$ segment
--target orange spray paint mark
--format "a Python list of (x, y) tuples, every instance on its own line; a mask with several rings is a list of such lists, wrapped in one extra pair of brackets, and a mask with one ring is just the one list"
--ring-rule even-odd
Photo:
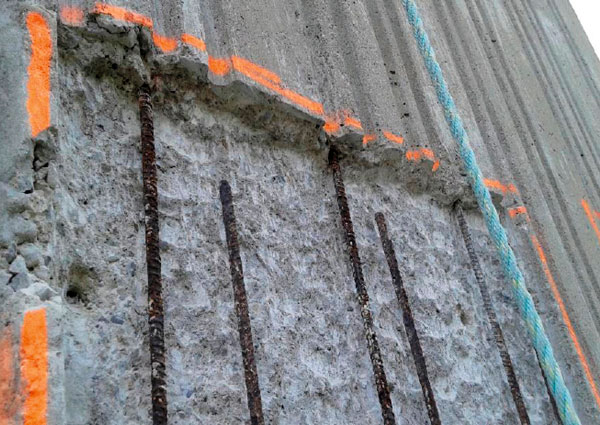
[(276, 73), (258, 65), (246, 59), (234, 55), (231, 58), (232, 63), (235, 70), (253, 79), (256, 78), (263, 80), (268, 80), (272, 83), (279, 85), (281, 82), (281, 78)]
[(59, 13), (62, 22), (68, 25), (75, 26), (79, 26), (83, 25), (84, 21), (84, 13), (82, 9), (78, 7), (72, 6), (62, 6)]
[(205, 42), (201, 39), (189, 34), (185, 33), (181, 35), (181, 41), (203, 52), (206, 52), (206, 46)]
[(582, 366), (587, 380), (590, 386), (597, 405), (600, 409), (600, 394), (598, 391), (587, 360), (585, 355), (581, 347), (562, 298), (558, 289), (557, 285), (549, 268), (546, 256), (536, 236), (532, 233), (531, 239), (540, 259), (543, 269), (552, 292), (555, 299), (558, 304), (563, 320), (567, 327), (569, 335), (573, 343)]
[(419, 149), (407, 151), (405, 155), (408, 161), (419, 162), (422, 158), (426, 158), (434, 162), (432, 168), (433, 173), (438, 170), (440, 165), (440, 161), (435, 158), (435, 154), (431, 149), (427, 148), (419, 148)]
[(152, 37), (155, 44), (159, 49), (166, 53), (173, 52), (177, 47), (177, 39), (163, 36), (153, 31), (152, 33)]
[(404, 143), (404, 141), (403, 137), (399, 136), (387, 131), (384, 131), (383, 134), (388, 140), (395, 143), (402, 144)]
[(115, 19), (131, 23), (140, 25), (152, 29), (153, 27), (153, 23), (152, 19), (146, 16), (129, 10), (125, 8), (98, 2), (95, 5), (94, 12), (100, 14), (105, 14), (110, 16)]
[(28, 76), (27, 89), (28, 95), (26, 104), (26, 108), (28, 112), (32, 137), (36, 137), (41, 132), (49, 127), (50, 123), (50, 72), (52, 53), (52, 40), (50, 30), (45, 18), (40, 13), (34, 12), (27, 13), (26, 23), (31, 39), (31, 53), (29, 65), (27, 69)]
[(20, 356), (21, 360), (21, 377), (24, 388), (23, 425), (45, 425), (47, 421), (47, 413), (48, 391), (47, 387), (48, 375), (48, 349), (46, 315), (45, 308), (26, 312), (24, 318), (21, 336)]
[(484, 182), (485, 186), (489, 189), (494, 189), (503, 193), (504, 194), (508, 193), (508, 192), (517, 194), (519, 192), (514, 184), (511, 184), (505, 185), (500, 182), (501, 181), (484, 178)]
[(595, 221), (593, 213), (589, 205), (585, 199), (581, 199), (581, 203), (593, 229), (595, 232), (599, 242), (600, 242), (600, 230), (597, 225)]
[(299, 106), (315, 114), (320, 116), (324, 116), (324, 109), (322, 104), (298, 93), (292, 90), (288, 89), (283, 89), (281, 94), (289, 100)]
[(331, 120), (327, 120), (324, 125), (323, 128), (326, 133), (331, 134), (337, 133), (340, 129), (340, 125), (337, 121)]
[(525, 206), (521, 206), (517, 207), (508, 209), (509, 216), (512, 218), (514, 218), (518, 215), (522, 215), (523, 214), (527, 215), (527, 210)]
[(367, 145), (370, 142), (376, 140), (377, 136), (374, 134), (366, 134), (365, 136), (364, 134), (362, 141), (363, 145)]
[(14, 386), (15, 380), (12, 345), (12, 333), (11, 328), (7, 327), (0, 334), (0, 425), (14, 425), (14, 420), (16, 413), (16, 407), (14, 403), (16, 398), (16, 390)]
[(215, 58), (209, 55), (208, 62), (208, 66), (210, 71), (216, 75), (223, 76), (229, 73), (231, 68), (230, 60), (226, 58)]
[(358, 119), (348, 116), (347, 115), (344, 119), (344, 125), (353, 127), (359, 130), (362, 130), (363, 128), (361, 123)]

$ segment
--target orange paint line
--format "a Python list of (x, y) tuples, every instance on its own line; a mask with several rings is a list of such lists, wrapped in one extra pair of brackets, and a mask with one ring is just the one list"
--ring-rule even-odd
[(27, 91), (28, 95), (26, 104), (26, 108), (28, 112), (32, 137), (36, 137), (41, 132), (49, 127), (50, 123), (50, 72), (52, 53), (52, 40), (50, 30), (45, 18), (39, 12), (28, 12), (26, 19), (26, 23), (31, 39), (31, 53), (29, 65), (27, 69), (28, 76), (27, 87)]
[(595, 221), (594, 216), (591, 209), (589, 205), (585, 199), (581, 199), (581, 203), (593, 229), (595, 232), (599, 242), (600, 242), (600, 230), (597, 225)]
[(600, 212), (596, 211), (594, 211), (594, 213), (596, 217), (596, 219), (600, 219)]
[(125, 8), (98, 2), (95, 5), (94, 12), (100, 14), (105, 14), (110, 16), (115, 19), (123, 21), (140, 25), (152, 29), (153, 27), (153, 22), (151, 18), (146, 16), (129, 10)]
[(344, 119), (344, 125), (350, 126), (360, 130), (364, 129), (363, 128), (361, 123), (358, 119), (348, 116), (346, 116)]
[(83, 25), (84, 21), (84, 12), (81, 8), (74, 6), (61, 6), (59, 14), (62, 22), (68, 25), (75, 26), (79, 26)]
[(296, 92), (292, 90), (288, 89), (283, 89), (281, 94), (289, 100), (307, 110), (317, 115), (321, 116), (325, 116), (324, 109), (322, 103), (315, 101)]
[(24, 318), (21, 336), (20, 356), (21, 360), (21, 377), (24, 389), (23, 425), (47, 425), (48, 381), (48, 349), (46, 315), (45, 308), (26, 312)]
[(340, 129), (340, 125), (337, 121), (331, 120), (327, 120), (324, 125), (323, 128), (326, 133), (331, 134), (337, 133)]
[(231, 61), (227, 58), (216, 58), (209, 55), (208, 62), (208, 67), (210, 71), (216, 75), (223, 76), (229, 73), (231, 69)]
[(154, 42), (157, 47), (166, 53), (173, 52), (177, 47), (177, 39), (163, 36), (153, 31), (152, 36)]
[(514, 184), (503, 185), (500, 181), (496, 180), (488, 179), (484, 178), (484, 183), (488, 189), (494, 189), (498, 191), (500, 191), (504, 194), (508, 193), (508, 192), (517, 194), (519, 192)]
[(427, 148), (419, 148), (419, 149), (407, 151), (405, 155), (408, 161), (412, 161), (419, 162), (422, 158), (426, 158), (434, 162), (432, 168), (433, 173), (438, 170), (440, 165), (440, 161), (436, 159), (434, 153), (431, 149)]
[(181, 41), (203, 52), (206, 52), (206, 46), (205, 42), (201, 39), (189, 34), (185, 33), (181, 35)]
[(0, 425), (14, 425), (14, 420), (16, 412), (15, 400), (16, 398), (15, 377), (13, 360), (14, 360), (12, 344), (12, 332), (10, 327), (6, 327), (0, 334)]
[(257, 77), (264, 80), (264, 79), (269, 80), (273, 83), (279, 85), (281, 82), (281, 78), (275, 73), (248, 60), (235, 55), (230, 57), (235, 70), (251, 78)]
[(390, 141), (395, 143), (402, 144), (404, 143), (404, 141), (403, 137), (399, 136), (387, 131), (383, 131), (383, 135)]
[(583, 367), (586, 378), (590, 386), (597, 405), (600, 409), (600, 396), (593, 377), (586, 357), (581, 347), (562, 298), (558, 289), (557, 285), (549, 268), (545, 254), (537, 238), (534, 234), (531, 234), (531, 239), (533, 244), (536, 249), (548, 282), (554, 297), (559, 306), (562, 317), (567, 327), (569, 335), (573, 343), (580, 361)]
[(374, 134), (366, 134), (365, 136), (364, 134), (362, 141), (363, 145), (367, 145), (368, 143), (377, 139), (377, 136)]
[(433, 165), (432, 167), (432, 171), (434, 172), (438, 170), (440, 166), (440, 160), (436, 160)]
[(527, 214), (527, 210), (525, 206), (521, 206), (517, 207), (508, 209), (509, 216), (512, 218), (514, 218), (518, 215), (525, 214)]

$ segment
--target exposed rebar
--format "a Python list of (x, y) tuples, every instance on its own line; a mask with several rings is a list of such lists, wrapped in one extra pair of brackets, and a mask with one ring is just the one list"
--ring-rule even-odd
[(456, 213), (459, 225), (470, 260), (475, 277), (482, 297), (483, 303), (502, 362), (511, 392), (520, 420), (522, 425), (529, 425), (530, 421), (510, 356), (505, 341), (501, 328), (498, 322), (488, 289), (483, 278), (483, 273), (472, 243), (472, 239), (464, 214), (460, 200), (455, 205)]
[(252, 425), (264, 425), (261, 396), (255, 357), (247, 298), (244, 281), (242, 264), (239, 247), (238, 236), (231, 190), (227, 181), (221, 181), (220, 188), (220, 197), (222, 205), (223, 220), (229, 253), (230, 268), (232, 277), (235, 309), (238, 320), (238, 326), (243, 362), (248, 405)]
[(380, 212), (375, 215), (375, 219), (378, 227), (381, 243), (387, 260), (391, 275), (393, 284), (403, 315), (403, 322), (416, 368), (418, 377), (422, 390), (429, 418), (432, 425), (441, 425), (441, 421), (434, 395), (429, 379), (425, 358), (416, 329), (407, 293), (404, 287), (402, 278), (399, 269), (393, 244), (390, 239), (387, 230), (387, 225), (383, 214)]
[(381, 354), (374, 328), (372, 315), (369, 305), (369, 298), (362, 270), (360, 259), (349, 208), (339, 162), (339, 153), (336, 148), (332, 147), (329, 153), (329, 164), (333, 172), (333, 180), (336, 191), (341, 220), (354, 277), (359, 305), (360, 309), (370, 357), (373, 369), (378, 396), (382, 411), (384, 425), (395, 425), (395, 417)]
[(156, 159), (154, 141), (153, 116), (150, 87), (145, 83), (139, 90), (139, 103), (141, 128), (142, 165), (144, 196), (146, 252), (148, 287), (148, 305), (151, 372), (152, 417), (153, 425), (167, 425), (167, 406), (164, 331), (164, 316), (162, 294), (161, 269), (161, 263), (159, 247), (159, 226)]

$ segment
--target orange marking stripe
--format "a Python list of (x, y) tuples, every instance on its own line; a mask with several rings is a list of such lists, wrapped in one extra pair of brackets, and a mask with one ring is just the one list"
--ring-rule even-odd
[(69, 25), (74, 26), (78, 26), (83, 25), (84, 21), (84, 13), (82, 9), (74, 6), (62, 6), (59, 13), (62, 22)]
[(174, 51), (177, 47), (177, 39), (163, 36), (153, 31), (152, 36), (154, 42), (156, 46), (160, 48), (163, 52), (168, 53)]
[(387, 131), (383, 131), (384, 137), (385, 137), (390, 141), (395, 143), (402, 144), (404, 143), (404, 141), (403, 137), (399, 136)]
[(501, 181), (490, 179), (484, 178), (484, 182), (485, 186), (489, 189), (494, 189), (500, 191), (505, 195), (508, 191), (509, 192), (517, 194), (518, 192), (517, 187), (512, 184), (505, 185), (500, 182)]
[(508, 209), (509, 216), (512, 218), (516, 217), (518, 215), (523, 214), (527, 214), (527, 210), (525, 206), (521, 206), (517, 207)]
[(362, 141), (363, 145), (367, 145), (368, 143), (377, 139), (377, 136), (374, 134), (366, 134), (365, 136), (364, 134)]
[(324, 125), (323, 128), (326, 133), (331, 134), (337, 133), (340, 129), (340, 124), (337, 122), (333, 120), (327, 120)]
[(185, 33), (181, 35), (181, 41), (201, 51), (206, 52), (206, 46), (205, 42), (201, 39), (189, 34)]
[(16, 412), (15, 399), (16, 394), (14, 370), (12, 344), (12, 332), (10, 327), (6, 327), (0, 334), (0, 425), (14, 425), (14, 420)]
[(410, 150), (406, 152), (406, 156), (407, 160), (412, 161), (418, 162), (424, 157), (434, 162), (432, 168), (433, 173), (438, 170), (440, 165), (440, 161), (436, 159), (434, 153), (431, 149), (427, 148), (420, 148), (415, 150)]
[(21, 336), (20, 356), (21, 360), (21, 377), (24, 387), (23, 425), (43, 425), (47, 424), (48, 380), (48, 349), (46, 315), (45, 308), (26, 312), (24, 318)]
[(40, 13), (34, 12), (27, 13), (26, 23), (31, 39), (31, 52), (30, 61), (27, 71), (28, 75), (27, 88), (28, 98), (27, 96), (26, 108), (28, 112), (32, 137), (36, 137), (41, 132), (50, 126), (50, 72), (52, 53), (52, 40), (50, 30), (45, 18)]
[(440, 166), (440, 160), (436, 160), (433, 165), (432, 167), (432, 171), (434, 172), (438, 170)]
[(554, 297), (559, 306), (562, 317), (567, 327), (569, 335), (573, 343), (580, 361), (583, 367), (586, 378), (590, 386), (597, 405), (600, 407), (600, 394), (598, 391), (588, 363), (585, 355), (581, 347), (562, 298), (552, 274), (549, 268), (545, 254), (536, 236), (532, 233), (531, 238), (532, 242), (538, 253), (543, 269), (552, 291)]
[(216, 75), (223, 76), (229, 73), (231, 69), (231, 64), (229, 58), (216, 58), (209, 55), (208, 62), (208, 67), (210, 71)]
[(292, 90), (288, 89), (283, 89), (281, 94), (289, 100), (307, 110), (317, 115), (321, 116), (325, 116), (324, 109), (322, 103), (315, 101), (296, 92)]
[(129, 10), (125, 8), (98, 2), (95, 5), (94, 12), (100, 14), (105, 14), (122, 21), (138, 24), (151, 29), (153, 28), (153, 23), (152, 19), (146, 16)]
[(585, 199), (581, 199), (581, 203), (593, 229), (595, 232), (599, 242), (600, 242), (600, 230), (597, 225), (595, 221), (594, 216), (591, 209), (589, 205)]
[(263, 79), (269, 80), (273, 83), (279, 85), (281, 82), (281, 78), (275, 73), (248, 60), (234, 55), (231, 59), (234, 69), (243, 74), (253, 79), (256, 77), (265, 80)]
[(344, 119), (344, 125), (350, 126), (360, 130), (364, 129), (363, 128), (361, 123), (358, 119), (348, 116), (346, 116)]

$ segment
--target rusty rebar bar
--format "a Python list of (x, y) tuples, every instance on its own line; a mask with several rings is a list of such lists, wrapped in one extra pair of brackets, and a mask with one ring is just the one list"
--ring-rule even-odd
[(252, 425), (264, 425), (261, 396), (253, 343), (250, 319), (241, 258), (231, 189), (227, 181), (221, 181), (220, 188), (220, 198), (222, 205), (223, 221), (225, 229), (229, 255), (230, 268), (232, 277), (235, 309), (238, 320), (238, 326), (244, 371), (248, 405)]
[(516, 408), (522, 425), (529, 425), (530, 421), (520, 388), (501, 328), (497, 320), (497, 318), (486, 283), (485, 283), (482, 270), (477, 256), (473, 247), (471, 234), (465, 219), (461, 203), (459, 200), (455, 205), (455, 209), (459, 225), (478, 286), (482, 297), (483, 303), (502, 362), (515, 406)]
[(399, 269), (397, 260), (393, 244), (388, 235), (387, 226), (384, 215), (380, 212), (375, 215), (375, 219), (378, 227), (382, 246), (390, 271), (395, 292), (403, 314), (403, 321), (410, 347), (413, 359), (415, 363), (417, 374), (422, 390), (429, 418), (432, 425), (441, 425), (441, 421), (434, 395), (429, 378), (425, 358), (415, 325), (410, 304)]
[(164, 315), (162, 293), (161, 270), (161, 263), (159, 247), (159, 226), (156, 159), (154, 141), (153, 116), (150, 86), (144, 83), (139, 92), (139, 103), (141, 127), (142, 166), (143, 180), (145, 220), (146, 254), (148, 286), (148, 305), (151, 376), (152, 416), (153, 425), (167, 425), (167, 404), (165, 358), (164, 329)]
[(329, 153), (329, 165), (333, 172), (333, 180), (336, 191), (341, 220), (353, 273), (359, 305), (374, 375), (379, 401), (381, 406), (384, 425), (395, 425), (395, 418), (388, 384), (384, 368), (383, 362), (374, 327), (372, 315), (369, 304), (369, 298), (363, 274), (352, 222), (343, 180), (339, 163), (339, 153), (336, 148), (332, 147)]

